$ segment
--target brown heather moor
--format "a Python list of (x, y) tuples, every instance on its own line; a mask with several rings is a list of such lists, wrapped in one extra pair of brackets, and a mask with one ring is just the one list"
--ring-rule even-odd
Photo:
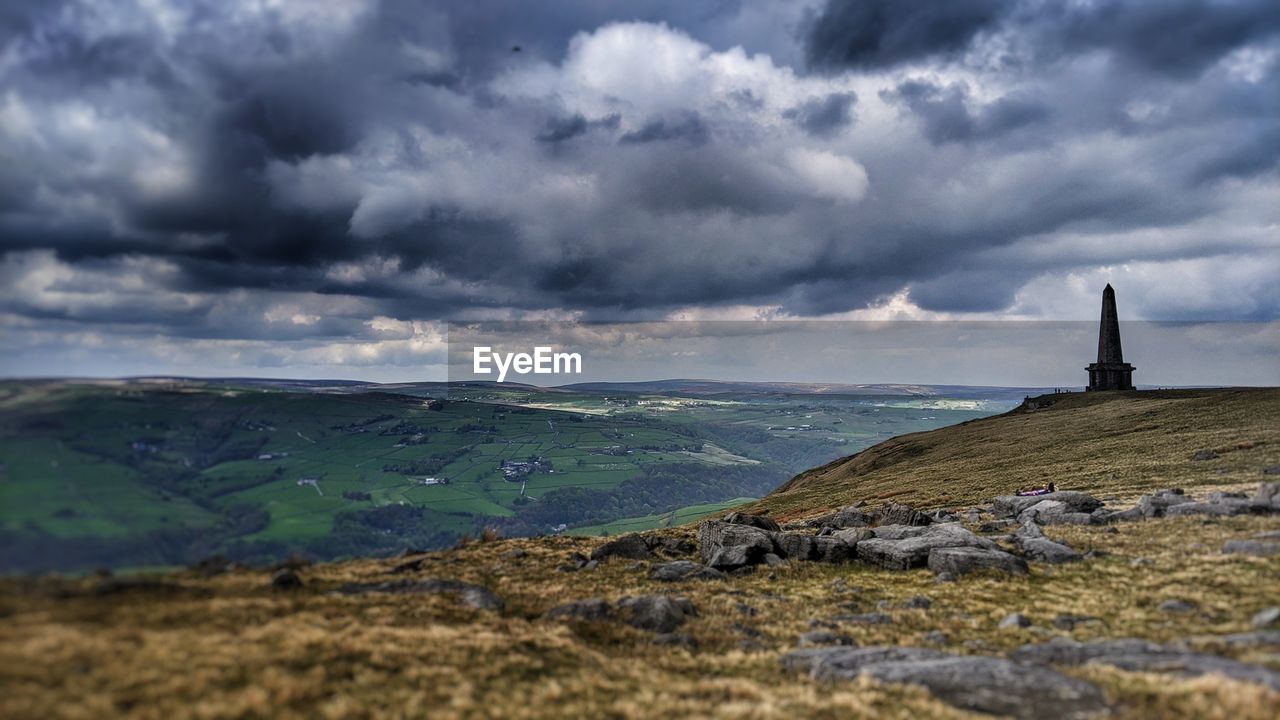
[[(336, 594), (344, 583), (386, 581), (398, 559), (356, 560), (304, 568), (299, 591), (273, 590), (268, 570), (236, 570), (207, 579), (187, 570), (159, 576), (155, 585), (97, 597), (98, 578), (9, 579), (0, 584), (0, 716), (8, 718), (324, 717), (559, 718), (722, 717), (726, 718), (969, 717), (916, 688), (861, 681), (824, 685), (783, 673), (777, 660), (816, 619), (886, 605), (893, 624), (841, 626), (859, 644), (923, 645), (929, 631), (942, 631), (954, 653), (998, 654), (1051, 636), (1187, 639), (1197, 647), (1280, 669), (1280, 658), (1259, 650), (1219, 647), (1212, 636), (1251, 630), (1250, 616), (1280, 598), (1280, 559), (1222, 555), (1222, 542), (1280, 528), (1276, 517), (1171, 518), (1106, 527), (1050, 527), (1050, 536), (1109, 554), (1060, 567), (1035, 565), (1029, 577), (971, 576), (938, 584), (926, 570), (893, 572), (863, 566), (796, 563), (725, 581), (662, 584), (628, 561), (611, 560), (592, 571), (560, 572), (569, 552), (589, 552), (600, 540), (563, 537), (485, 541), (426, 556), (414, 577), (453, 578), (488, 585), (507, 601), (504, 613), (469, 609), (441, 595)], [(860, 500), (961, 507), (1052, 478), (1062, 489), (1086, 489), (1121, 506), (1154, 486), (1251, 490), (1280, 459), (1280, 390), (1232, 390), (1065, 397), (1051, 408), (1011, 414), (897, 439), (801, 476), (759, 504), (782, 518), (802, 517)], [(1280, 715), (1280, 693), (1215, 677), (1188, 679), (1089, 666), (1064, 670), (1102, 686), (1120, 718), (1273, 718)], [(594, 597), (612, 599), (648, 592), (675, 592), (691, 598), (700, 615), (680, 629), (697, 639), (698, 649), (653, 644), (651, 634), (619, 624), (554, 622), (540, 616), (554, 604)], [(1049, 629), (1059, 613), (1099, 617), (1070, 631)], [(1172, 615), (1156, 607), (1170, 597), (1195, 601), (1198, 611)], [(997, 629), (1000, 618), (1021, 611), (1035, 623), (1030, 629)], [(917, 593), (933, 598), (929, 610), (898, 608)], [(1198, 449), (1215, 449), (1221, 458), (1204, 463), (1189, 459)], [(693, 538), (694, 527), (664, 531)]]

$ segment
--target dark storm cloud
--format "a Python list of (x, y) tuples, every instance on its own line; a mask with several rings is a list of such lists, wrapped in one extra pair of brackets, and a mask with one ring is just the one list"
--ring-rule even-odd
[[(1150, 316), (1268, 317), (1280, 308), (1274, 287), (1274, 196), (1280, 164), (1280, 48), (1273, 2), (1166, 2), (827, 2), (797, 36), (797, 10), (761, 0), (719, 3), (459, 3), (368, 0), (324, 8), (301, 2), (156, 3), (5, 3), (0, 19), (0, 327), (58, 327), (58, 332), (242, 340), (337, 338), (373, 345), (414, 333), (397, 323), (545, 312), (635, 318), (748, 306), (804, 315), (858, 311), (892, 301), (938, 312), (1057, 312), (1071, 303), (1027, 305), (1028, 284), (1055, 282), (1045, 293), (1072, 299), (1077, 278), (1124, 272), (1141, 288), (1125, 306)], [(1172, 267), (1183, 276), (1170, 284), (1151, 279)]]
[(538, 142), (556, 144), (564, 142), (580, 136), (595, 128), (611, 130), (616, 130), (620, 124), (621, 116), (615, 113), (593, 121), (589, 121), (581, 113), (576, 113), (570, 116), (549, 118), (542, 130), (534, 137)]
[(971, 109), (972, 102), (965, 88), (959, 86), (941, 87), (922, 81), (906, 81), (892, 90), (882, 91), (881, 96), (888, 101), (902, 104), (922, 122), (926, 136), (933, 144), (988, 139), (1044, 119), (1049, 112), (1043, 105), (1023, 98), (1003, 97), (986, 105)]
[(665, 141), (682, 140), (695, 145), (707, 142), (710, 138), (710, 131), (697, 112), (686, 112), (673, 119), (655, 118), (648, 121), (637, 130), (623, 134), (619, 140), (622, 144), (639, 144)]
[(879, 68), (939, 56), (953, 55), (965, 50), (978, 33), (994, 27), (1016, 4), (1016, 0), (921, 0), (910, 2), (891, 0), (829, 0), (812, 23), (807, 40), (807, 59), (812, 66), (825, 69), (853, 68)]
[(932, 59), (954, 59), (970, 49), (979, 37), (1003, 32), (1013, 34), (1024, 44), (1031, 60), (1050, 62), (1095, 50), (1109, 51), (1122, 61), (1153, 72), (1181, 76), (1196, 74), (1237, 48), (1280, 32), (1280, 5), (1270, 0), (1098, 0), (1081, 3), (1064, 3), (1035, 0), (927, 0), (916, 2), (896, 2), (892, 0), (830, 0), (811, 22), (806, 41), (806, 58), (812, 67), (827, 71), (844, 68), (873, 69)]
[(1269, 0), (1163, 0), (1159, 2), (1123, 2), (1119, 0), (1103, 0), (1089, 4), (1064, 6), (1051, 3), (1037, 7), (1044, 14), (1033, 20), (1040, 52), (1056, 56), (1071, 55), (1090, 49), (1105, 49), (1155, 72), (1184, 75), (1197, 73), (1229, 52), (1245, 44), (1280, 32), (1280, 4)]
[(857, 97), (855, 93), (847, 92), (845, 93), (834, 93), (822, 98), (811, 99), (784, 112), (783, 117), (794, 120), (797, 124), (811, 134), (823, 136), (839, 131), (853, 122), (853, 110)]

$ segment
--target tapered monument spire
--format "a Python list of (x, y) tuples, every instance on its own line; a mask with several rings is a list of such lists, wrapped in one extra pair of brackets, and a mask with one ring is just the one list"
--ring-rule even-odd
[(1132, 373), (1134, 366), (1124, 362), (1121, 343), (1115, 293), (1109, 283), (1104, 290), (1099, 335), (1097, 361), (1087, 367), (1089, 374), (1089, 384), (1086, 389), (1090, 391), (1101, 390), (1132, 390)]

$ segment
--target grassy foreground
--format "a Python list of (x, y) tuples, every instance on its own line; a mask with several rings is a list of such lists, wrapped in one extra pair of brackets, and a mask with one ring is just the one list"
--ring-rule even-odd
[[(423, 557), (421, 568), (407, 575), (390, 573), (399, 560), (367, 560), (305, 567), (300, 590), (274, 590), (267, 570), (237, 570), (209, 578), (189, 571), (158, 577), (158, 584), (102, 596), (100, 578), (12, 580), (0, 582), (0, 716), (7, 717), (618, 717), (967, 717), (918, 688), (859, 681), (827, 686), (783, 673), (777, 660), (803, 633), (841, 613), (883, 611), (893, 619), (885, 625), (838, 624), (838, 631), (862, 644), (923, 645), (940, 642), (952, 652), (1001, 655), (1019, 645), (1058, 635), (1076, 638), (1141, 637), (1163, 642), (1181, 639), (1228, 656), (1278, 667), (1275, 648), (1224, 648), (1213, 636), (1251, 630), (1250, 616), (1274, 603), (1280, 559), (1222, 555), (1222, 542), (1280, 528), (1276, 517), (1172, 518), (1107, 527), (1052, 527), (1049, 535), (1107, 554), (1067, 566), (1034, 566), (1029, 577), (967, 576), (954, 583), (936, 583), (927, 571), (890, 572), (861, 565), (797, 563), (723, 581), (664, 584), (650, 579), (648, 563), (612, 559), (593, 570), (560, 571), (571, 552), (588, 552), (602, 540), (564, 537), (480, 542)], [(1167, 460), (1141, 453), (1108, 461), (1116, 476), (1101, 488), (1123, 505), (1151, 484), (1252, 489), (1262, 477), (1258, 465), (1276, 463), (1274, 432), (1214, 405), (1248, 404), (1252, 412), (1274, 412), (1275, 392), (1259, 391), (1251, 396), (1191, 396), (1201, 414), (1200, 429), (1180, 430), (1176, 456)], [(1280, 714), (1280, 692), (1212, 677), (1189, 679), (1089, 666), (1064, 670), (1100, 685), (1120, 718), (1272, 718)], [(652, 634), (617, 623), (561, 622), (540, 617), (558, 603), (596, 597), (610, 599), (651, 592), (675, 592), (690, 598), (700, 615), (681, 628), (698, 646), (656, 646)], [(949, 433), (967, 439), (972, 480), (954, 495), (986, 500), (984, 484), (1017, 483), (1040, 472), (1044, 457), (991, 442), (972, 444), (980, 423), (913, 437), (912, 441), (947, 449)], [(1090, 434), (1106, 404), (1088, 399), (1078, 405), (984, 421), (1004, 435), (1029, 422), (1063, 442), (1054, 459), (1068, 475), (1093, 466), (1097, 446), (1074, 441)], [(448, 577), (487, 585), (506, 599), (506, 611), (471, 610), (442, 595), (336, 594), (342, 584), (405, 578)], [(1229, 473), (1177, 474), (1176, 467), (1213, 437), (1215, 447), (1251, 440), (1253, 448), (1221, 454)], [(1181, 399), (1119, 398), (1109, 412), (1135, 404), (1161, 424), (1163, 407), (1179, 417), (1187, 410)], [(803, 487), (761, 501), (795, 516), (845, 502), (846, 494), (805, 507), (789, 496)], [(1026, 629), (999, 629), (1000, 618), (1021, 611), (1035, 624)], [(1065, 613), (1097, 618), (1068, 630), (1054, 627), (1052, 619)], [(1195, 602), (1195, 612), (1171, 613), (1157, 607), (1168, 598)], [(923, 505), (940, 491), (925, 488), (898, 498)], [(934, 601), (928, 610), (901, 608), (906, 599), (923, 594)], [(908, 458), (923, 476), (931, 449)], [(859, 493), (831, 481), (827, 493)], [(662, 531), (693, 538), (693, 527)], [(937, 460), (957, 468), (953, 453)]]

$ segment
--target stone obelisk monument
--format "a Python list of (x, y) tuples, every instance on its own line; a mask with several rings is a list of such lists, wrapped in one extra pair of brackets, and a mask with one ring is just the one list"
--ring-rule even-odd
[(1109, 283), (1103, 291), (1102, 311), (1099, 332), (1097, 361), (1087, 367), (1089, 378), (1088, 391), (1123, 390), (1132, 390), (1132, 372), (1135, 368), (1123, 360), (1115, 293)]

